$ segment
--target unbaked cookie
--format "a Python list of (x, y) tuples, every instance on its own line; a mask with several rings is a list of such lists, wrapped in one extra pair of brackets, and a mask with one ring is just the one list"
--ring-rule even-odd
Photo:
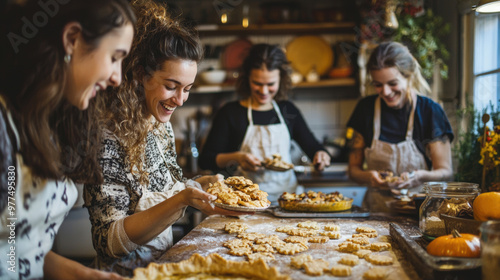
[(324, 228), (325, 231), (339, 231), (340, 229), (339, 225), (331, 223), (329, 223), (325, 225)]
[(306, 222), (301, 222), (297, 224), (297, 227), (301, 228), (314, 229), (319, 229), (319, 226), (317, 222), (313, 221), (304, 221)]
[(235, 248), (231, 248), (229, 252), (230, 255), (239, 256), (247, 255), (252, 253), (252, 249), (249, 247), (233, 247)]
[(241, 233), (245, 232), (248, 228), (249, 227), (245, 224), (237, 222), (230, 222), (225, 225), (225, 231), (229, 233)]
[(368, 255), (371, 254), (372, 251), (371, 250), (361, 249), (355, 252), (353, 253), (360, 258), (364, 258)]
[(289, 235), (306, 237), (313, 236), (318, 234), (318, 231), (313, 229), (297, 228), (293, 228), (295, 229), (288, 230), (286, 233)]
[(296, 227), (288, 225), (285, 226), (277, 227), (275, 231), (280, 232), (286, 233), (291, 230), (296, 229)]
[(340, 239), (341, 237), (341, 233), (337, 231), (328, 231), (324, 232), (319, 232), (319, 234), (323, 236), (327, 236), (332, 239)]
[(271, 235), (261, 238), (257, 238), (255, 239), (255, 243), (260, 244), (268, 244), (275, 248), (284, 244), (288, 244), (282, 240), (276, 235)]
[(289, 236), (284, 239), (285, 242), (294, 243), (301, 243), (305, 245), (307, 245), (309, 239), (305, 237), (295, 236)]
[(308, 261), (303, 264), (306, 274), (313, 276), (319, 276), (323, 275), (324, 271), (329, 269), (329, 265), (328, 261), (321, 259), (313, 259), (315, 260)]
[(266, 262), (273, 260), (275, 260), (275, 258), (273, 254), (268, 252), (260, 252), (256, 253), (248, 254), (247, 257), (249, 261), (250, 263), (259, 259), (263, 259)]
[(369, 240), (366, 236), (362, 236), (364, 237), (359, 237), (349, 238), (345, 240), (347, 241), (358, 244), (363, 245), (369, 244), (370, 243)]
[(310, 261), (312, 260), (312, 256), (308, 254), (299, 254), (301, 255), (294, 256), (290, 258), (292, 266), (299, 269), (302, 268), (303, 264), (308, 261)]
[(275, 250), (271, 245), (267, 244), (263, 243), (265, 244), (253, 244), (251, 247), (252, 251), (255, 252), (265, 252), (274, 253), (275, 251)]
[(252, 241), (253, 241), (258, 238), (262, 238), (266, 237), (266, 235), (262, 233), (250, 232), (245, 232), (237, 235), (237, 237)]
[(363, 275), (363, 279), (368, 280), (381, 280), (385, 279), (387, 274), (387, 270), (385, 268), (381, 267), (373, 267), (365, 272)]
[(361, 233), (372, 233), (377, 232), (376, 230), (370, 227), (362, 226), (357, 228), (356, 227), (356, 232)]
[(371, 244), (370, 245), (370, 250), (375, 251), (383, 251), (391, 249), (391, 244), (387, 242), (375, 242)]
[(341, 277), (350, 276), (352, 273), (352, 271), (351, 267), (344, 265), (335, 265), (331, 267), (330, 273), (334, 276)]
[(374, 238), (378, 236), (378, 233), (377, 232), (374, 232), (370, 233), (357, 233), (352, 235), (353, 238), (359, 237), (363, 237)]
[(282, 242), (285, 244), (282, 244), (276, 247), (276, 249), (278, 252), (278, 253), (286, 255), (292, 255), (297, 253), (302, 252), (308, 249), (308, 246), (305, 245), (300, 243), (290, 243)]
[(357, 251), (361, 249), (361, 246), (358, 244), (357, 244), (350, 242), (344, 242), (338, 245), (338, 251), (342, 252), (346, 252), (351, 253)]
[(359, 263), (359, 259), (358, 256), (354, 255), (344, 255), (339, 261), (340, 264), (346, 264), (344, 265), (354, 266), (358, 264)]
[(325, 243), (329, 241), (331, 239), (327, 236), (312, 236), (314, 237), (309, 237), (308, 241), (311, 243)]
[(252, 242), (248, 240), (244, 239), (233, 239), (225, 242), (223, 245), (224, 246), (231, 249), (233, 248), (246, 247), (250, 247), (251, 244), (252, 246)]
[(379, 255), (374, 254), (370, 254), (366, 256), (365, 255), (365, 260), (366, 260), (371, 263), (377, 265), (389, 265), (393, 264), (393, 258), (389, 256)]

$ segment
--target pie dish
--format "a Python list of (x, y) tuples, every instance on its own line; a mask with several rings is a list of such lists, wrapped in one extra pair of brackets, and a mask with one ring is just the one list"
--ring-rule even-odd
[(280, 207), (285, 210), (303, 212), (335, 212), (348, 210), (352, 208), (353, 199), (344, 197), (340, 192), (335, 192), (327, 194), (320, 192), (309, 191), (306, 193), (298, 194), (284, 192), (278, 200)]
[(250, 207), (235, 205), (231, 205), (215, 202), (217, 203), (214, 203), (216, 207), (222, 208), (228, 210), (236, 211), (249, 212), (260, 212), (264, 211), (269, 208), (269, 205), (264, 207)]
[(165, 263), (161, 264), (155, 263), (151, 263), (145, 268), (135, 268), (133, 280), (180, 279), (208, 279), (212, 280), (221, 279), (229, 279), (236, 280), (243, 279), (282, 280), (291, 280), (289, 276), (281, 274), (275, 267), (269, 267), (264, 260), (260, 259), (253, 262), (239, 261), (232, 261), (224, 259), (223, 257), (216, 253), (211, 254), (205, 257), (195, 253), (189, 259), (175, 263)]

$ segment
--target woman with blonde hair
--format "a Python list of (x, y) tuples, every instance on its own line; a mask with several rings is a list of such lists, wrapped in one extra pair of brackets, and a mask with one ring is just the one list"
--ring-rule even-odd
[(131, 275), (134, 268), (158, 260), (173, 243), (171, 225), (184, 215), (187, 206), (192, 206), (207, 214), (239, 215), (239, 213), (212, 207), (210, 202), (216, 197), (203, 191), (208, 184), (222, 179), (222, 175), (204, 176), (194, 180), (187, 180), (176, 162), (175, 141), (170, 119), (175, 110), (186, 102), (197, 73), (197, 65), (202, 59), (202, 47), (196, 33), (177, 20), (170, 18), (163, 6), (152, 1), (138, 1), (131, 3), (138, 19), (136, 27), (137, 35), (134, 39), (130, 54), (124, 62), (124, 80), (122, 85), (111, 93), (98, 99), (104, 137), (99, 161), (104, 173), (104, 185), (86, 185), (84, 189), (85, 204), (88, 208), (92, 225), (93, 244), (97, 252), (96, 266), (101, 269), (112, 270), (124, 275)]
[[(350, 149), (349, 162), (349, 175), (352, 180), (374, 187), (387, 190), (391, 188), (396, 190), (409, 189), (416, 191), (424, 182), (450, 180), (452, 175), (451, 149), (450, 144), (454, 136), (449, 121), (440, 105), (421, 94), (429, 91), (429, 86), (420, 73), (420, 65), (405, 46), (396, 42), (387, 42), (379, 45), (372, 53), (367, 64), (367, 70), (371, 77), (371, 84), (375, 89), (377, 94), (366, 97), (359, 101), (347, 125)], [(390, 171), (397, 180), (388, 180), (378, 171)], [(367, 169), (362, 168), (365, 162)]]

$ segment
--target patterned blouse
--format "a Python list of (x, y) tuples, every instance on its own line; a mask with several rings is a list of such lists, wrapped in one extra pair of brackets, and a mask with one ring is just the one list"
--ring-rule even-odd
[[(145, 186), (140, 184), (137, 176), (131, 173), (129, 165), (125, 163), (125, 152), (119, 140), (107, 130), (105, 134), (99, 159), (102, 167), (104, 178), (104, 185), (85, 185), (84, 192), (85, 205), (88, 209), (92, 226), (93, 244), (97, 252), (97, 257), (95, 263), (96, 268), (117, 272), (123, 275), (130, 275), (135, 267), (144, 266), (160, 257), (165, 251), (173, 245), (171, 226), (147, 244), (142, 246), (136, 244), (129, 240), (123, 228), (123, 220), (128, 216), (151, 207), (172, 196), (183, 189), (188, 183), (182, 176), (182, 170), (176, 162), (175, 141), (174, 135), (170, 122), (148, 133), (146, 142), (144, 168), (148, 173), (149, 185)], [(185, 208), (172, 216), (167, 218), (170, 225), (183, 216)]]
[[(78, 193), (73, 181), (69, 179), (55, 180), (42, 179), (31, 174), (31, 168), (25, 165), (19, 149), (20, 145), (17, 130), (10, 114), (4, 107), (3, 100), (0, 96), (0, 138), (4, 138), (0, 142), (11, 142), (12, 145), (1, 146), (2, 154), (14, 153), (14, 157), (9, 158), (0, 158), (0, 165), (9, 165), (5, 172), (0, 172), (7, 180), (8, 188), (2, 189), (2, 197), (8, 203), (0, 215), (0, 279), (42, 279), (44, 262), (45, 257), (52, 247), (56, 234), (64, 219), (76, 201)], [(12, 134), (12, 139), (8, 136)]]

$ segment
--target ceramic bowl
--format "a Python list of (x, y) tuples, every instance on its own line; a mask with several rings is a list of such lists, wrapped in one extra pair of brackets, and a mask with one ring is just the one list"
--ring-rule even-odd
[(220, 84), (224, 82), (226, 78), (226, 72), (223, 70), (211, 70), (203, 72), (200, 75), (204, 83), (209, 84)]

